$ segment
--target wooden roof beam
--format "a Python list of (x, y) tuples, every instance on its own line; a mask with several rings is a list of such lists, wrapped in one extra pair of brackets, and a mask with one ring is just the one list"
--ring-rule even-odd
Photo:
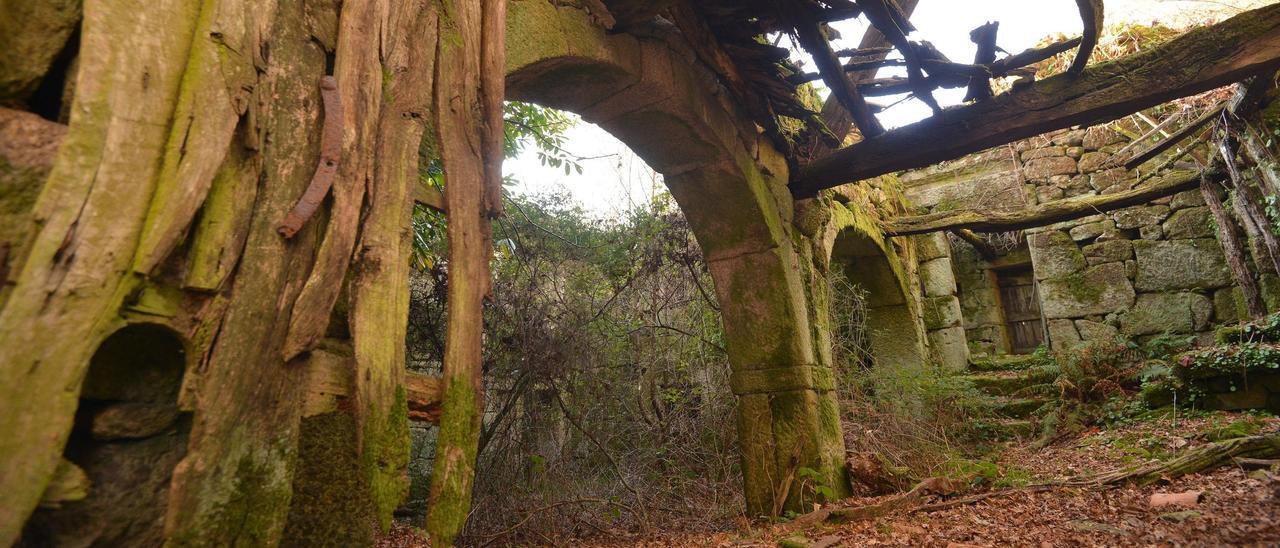
[(993, 147), (1071, 126), (1101, 123), (1173, 100), (1221, 87), (1269, 70), (1280, 70), (1280, 3), (1242, 13), (1215, 25), (1193, 30), (1160, 46), (1113, 61), (1090, 66), (1080, 75), (1062, 74), (976, 104), (948, 109), (938, 115), (841, 149), (798, 169), (790, 185), (793, 195), (806, 198), (828, 188), (889, 173), (932, 165)]

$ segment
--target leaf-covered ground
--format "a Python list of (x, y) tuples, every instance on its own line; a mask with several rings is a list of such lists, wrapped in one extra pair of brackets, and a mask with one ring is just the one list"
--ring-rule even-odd
[[(1280, 545), (1280, 478), (1264, 470), (1246, 470), (1239, 466), (1227, 466), (1210, 472), (1182, 477), (1147, 487), (1018, 489), (974, 503), (930, 511), (905, 508), (870, 521), (832, 525), (803, 518), (778, 524), (750, 524), (743, 518), (736, 529), (710, 533), (688, 533), (670, 530), (656, 532), (644, 538), (618, 536), (555, 540), (555, 544), (567, 546), (708, 546), (742, 547), (765, 546), (927, 546), (1264, 545)], [(1167, 460), (1195, 447), (1236, 436), (1280, 432), (1280, 419), (1223, 413), (1191, 418), (1163, 417), (1089, 432), (1043, 449), (1012, 442), (995, 460), (1004, 474), (1030, 478), (1030, 484), (1088, 475), (1147, 462)], [(1151, 507), (1151, 494), (1203, 491), (1201, 502), (1189, 507)], [(425, 540), (411, 527), (399, 525), (381, 546), (426, 546)], [(890, 497), (848, 499), (838, 506), (858, 506), (878, 503)], [(925, 500), (927, 504), (947, 500), (937, 496)], [(951, 498), (983, 492), (980, 488)]]

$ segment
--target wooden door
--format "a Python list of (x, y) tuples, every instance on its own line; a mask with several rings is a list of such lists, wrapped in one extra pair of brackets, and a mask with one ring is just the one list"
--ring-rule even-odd
[(1032, 270), (1028, 267), (998, 272), (997, 277), (1002, 305), (1010, 343), (1011, 351), (1016, 354), (1023, 354), (1032, 352), (1044, 342), (1044, 332), (1042, 318)]

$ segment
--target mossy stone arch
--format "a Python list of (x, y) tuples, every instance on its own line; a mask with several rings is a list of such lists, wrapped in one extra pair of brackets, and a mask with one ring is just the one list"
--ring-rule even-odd
[[(822, 483), (838, 496), (848, 492), (842, 469), (844, 450), (830, 371), (816, 347), (810, 324), (810, 300), (790, 223), (792, 207), (786, 161), (759, 133), (754, 123), (733, 104), (677, 33), (655, 26), (650, 31), (612, 34), (592, 22), (587, 12), (541, 0), (512, 0), (508, 6), (507, 97), (574, 112), (619, 138), (662, 175), (689, 222), (709, 264), (722, 312), (734, 391), (739, 395), (739, 420), (747, 510), (752, 515), (772, 515), (784, 510), (803, 510), (815, 497), (813, 483)], [(802, 489), (794, 479), (802, 467), (816, 472)]]
[(914, 283), (893, 243), (888, 241), (871, 217), (856, 206), (841, 204), (832, 207), (833, 215), (825, 233), (823, 249), (827, 250), (829, 269), (840, 269), (849, 282), (865, 291), (866, 323), (867, 336), (874, 365), (881, 368), (912, 369), (923, 367), (927, 359), (926, 338), (917, 294), (912, 290)]

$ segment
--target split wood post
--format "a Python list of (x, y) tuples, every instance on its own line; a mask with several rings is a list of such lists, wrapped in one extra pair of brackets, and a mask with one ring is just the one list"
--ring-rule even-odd
[(469, 514), (483, 407), (482, 398), (482, 374), (483, 302), (491, 290), (492, 237), (490, 219), (500, 201), (501, 133), (501, 118), (505, 21), (505, 0), (442, 0), (441, 5), (435, 104), (437, 118), (435, 130), (446, 181), (445, 195), (448, 212), (449, 271), (450, 279), (447, 303), (447, 323), (441, 416), (426, 525), (433, 546), (450, 546), (463, 527)]
[(1245, 259), (1245, 250), (1240, 238), (1236, 224), (1227, 212), (1217, 192), (1217, 186), (1207, 170), (1201, 177), (1200, 191), (1213, 216), (1219, 235), (1218, 239), (1244, 297), (1248, 314), (1253, 319), (1258, 319), (1266, 315), (1266, 308), (1257, 283)]
[(1222, 133), (1217, 140), (1218, 151), (1225, 164), (1233, 186), (1233, 200), (1251, 237), (1261, 240), (1270, 259), (1272, 267), (1277, 275), (1280, 275), (1280, 243), (1262, 206), (1262, 199), (1252, 182), (1244, 177), (1236, 160), (1239, 144), (1229, 136), (1230, 126), (1221, 129)]

